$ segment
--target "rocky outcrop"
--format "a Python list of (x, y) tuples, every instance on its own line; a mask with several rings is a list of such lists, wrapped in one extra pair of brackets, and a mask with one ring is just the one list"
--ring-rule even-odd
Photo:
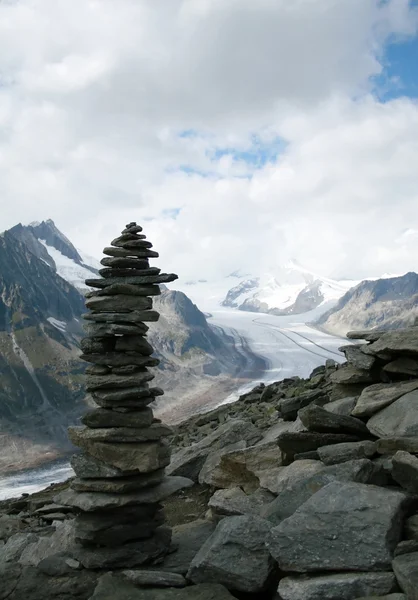
[[(111, 569), (105, 551), (85, 563), (71, 553), (71, 537), (56, 523), (41, 532), (16, 530), (11, 510), (28, 510), (30, 499), (10, 502), (3, 526), (5, 544), (0, 549), (1, 563), (11, 579), (16, 560), (27, 577), (31, 568), (38, 574), (48, 571), (54, 586), (57, 576), (76, 579), (84, 592), (77, 597), (165, 598), (227, 598), (227, 594), (247, 600), (366, 600), (375, 596), (392, 600), (417, 600), (418, 581), (418, 435), (415, 418), (416, 379), (410, 374), (410, 361), (417, 361), (418, 327), (396, 332), (352, 333), (350, 339), (369, 337), (369, 342), (346, 354), (349, 362), (341, 367), (331, 362), (315, 370), (309, 379), (292, 378), (266, 386), (258, 386), (235, 403), (196, 417), (174, 428), (169, 441), (176, 447), (169, 469), (182, 475), (190, 472), (197, 483), (193, 488), (197, 495), (208, 494), (206, 518), (183, 523), (174, 528), (172, 552), (162, 558), (161, 563), (147, 566), (148, 570), (122, 567), (122, 562), (129, 562), (130, 541), (123, 545), (115, 573), (102, 576), (91, 597), (92, 573), (99, 568)], [(99, 508), (105, 495), (115, 508), (123, 505), (127, 520), (138, 508), (134, 498), (145, 493), (156, 499), (158, 486), (122, 494), (94, 492), (79, 494), (79, 504), (35, 507), (49, 514), (63, 514), (64, 523), (77, 520), (91, 501)], [(353, 397), (353, 383), (341, 374), (360, 368), (365, 373)], [(130, 442), (103, 438), (101, 432), (94, 444), (129, 446)], [(402, 365), (407, 357), (407, 367), (390, 373), (385, 366), (396, 361)], [(9, 585), (7, 600), (19, 600)], [(359, 352), (374, 359), (362, 362)], [(100, 532), (106, 540), (106, 522)], [(116, 469), (122, 465), (109, 464), (107, 468)], [(125, 484), (130, 486), (131, 476), (127, 474)], [(62, 494), (73, 497), (71, 488)], [(181, 504), (176, 504), (175, 512), (180, 513)]]
[(342, 296), (336, 305), (318, 319), (315, 324), (326, 330), (337, 335), (345, 335), (349, 330), (371, 329), (375, 328), (394, 329), (413, 325), (418, 316), (418, 273), (410, 272), (400, 277), (396, 277), (362, 282)]

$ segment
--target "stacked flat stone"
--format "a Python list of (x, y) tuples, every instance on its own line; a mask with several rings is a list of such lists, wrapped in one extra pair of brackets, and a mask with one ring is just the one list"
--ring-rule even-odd
[(158, 257), (136, 223), (130, 223), (103, 253), (107, 256), (101, 260), (100, 279), (86, 279), (86, 285), (96, 289), (86, 294), (86, 305), (90, 312), (84, 315), (87, 337), (82, 340), (82, 358), (91, 364), (86, 370), (88, 391), (97, 407), (89, 411), (82, 419), (83, 426), (69, 428), (69, 437), (83, 452), (73, 457), (71, 463), (76, 475), (69, 490), (61, 495), (60, 500), (79, 509), (81, 513), (75, 519), (74, 528), (75, 538), (82, 548), (81, 559), (85, 566), (132, 566), (153, 561), (168, 551), (172, 532), (165, 527), (161, 501), (176, 490), (179, 482), (165, 476), (164, 467), (170, 462), (170, 453), (165, 438), (172, 430), (154, 418), (150, 404), (164, 391), (149, 385), (153, 377), (147, 368), (157, 366), (159, 361), (152, 357), (153, 349), (145, 337), (149, 327), (144, 323), (158, 320), (160, 314), (152, 309), (152, 296), (160, 294), (159, 284), (174, 281), (178, 275), (160, 273), (160, 269), (150, 267), (148, 259)]

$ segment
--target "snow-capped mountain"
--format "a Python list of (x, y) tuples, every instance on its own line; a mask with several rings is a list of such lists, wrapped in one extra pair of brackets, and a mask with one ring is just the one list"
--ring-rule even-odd
[(28, 246), (32, 253), (49, 265), (56, 273), (83, 293), (87, 288), (84, 282), (86, 278), (91, 278), (92, 274), (97, 274), (98, 269), (101, 268), (99, 261), (82, 253), (80, 250), (76, 249), (69, 239), (59, 230), (51, 219), (40, 222), (33, 222), (26, 226), (19, 224), (9, 230), (9, 233)]
[(290, 261), (283, 266), (279, 266), (272, 272), (264, 272), (260, 274), (252, 274), (235, 272), (217, 281), (190, 281), (183, 284), (180, 280), (177, 285), (203, 309), (208, 311), (218, 309), (222, 306), (247, 311), (269, 313), (278, 315), (301, 314), (323, 305), (325, 311), (359, 281), (345, 280), (338, 281), (323, 277), (305, 268), (295, 261)]

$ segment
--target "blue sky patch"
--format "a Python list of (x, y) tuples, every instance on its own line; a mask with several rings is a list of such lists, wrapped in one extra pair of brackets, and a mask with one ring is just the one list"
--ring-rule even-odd
[(208, 156), (214, 161), (218, 160), (225, 156), (230, 156), (236, 162), (243, 162), (255, 169), (258, 169), (269, 163), (274, 163), (278, 157), (286, 148), (286, 143), (281, 137), (276, 137), (272, 140), (267, 142), (263, 140), (257, 135), (251, 135), (251, 143), (247, 149), (239, 149), (231, 147), (218, 147), (208, 152)]

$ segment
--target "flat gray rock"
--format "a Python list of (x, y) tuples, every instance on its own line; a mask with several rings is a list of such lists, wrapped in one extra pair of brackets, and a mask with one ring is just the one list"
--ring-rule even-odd
[(327, 465), (339, 464), (347, 461), (365, 458), (372, 458), (376, 453), (376, 443), (369, 440), (363, 440), (365, 441), (339, 444), (318, 448), (318, 454), (321, 461)]
[(402, 590), (406, 595), (408, 600), (418, 600), (418, 552), (402, 555), (396, 557), (393, 561), (392, 566), (399, 585)]
[(93, 428), (82, 426), (73, 426), (68, 429), (69, 436), (72, 442), (78, 446), (85, 442), (92, 443), (96, 442), (123, 443), (136, 443), (153, 441), (157, 441), (172, 434), (173, 430), (169, 427), (160, 423), (154, 423), (146, 427), (146, 426), (137, 428), (129, 427), (121, 427)]
[(179, 278), (174, 274), (167, 274), (163, 273), (163, 274), (147, 276), (140, 276), (99, 279), (87, 279), (85, 282), (88, 287), (99, 288), (104, 289), (115, 284), (121, 284), (142, 285), (166, 283), (172, 282)]
[(87, 299), (85, 303), (87, 308), (93, 311), (120, 312), (127, 310), (144, 310), (152, 308), (152, 299), (146, 296), (117, 295), (119, 296), (98, 296)]
[(276, 525), (289, 517), (317, 492), (332, 482), (351, 482), (366, 484), (379, 484), (386, 483), (387, 477), (380, 467), (373, 464), (370, 460), (362, 459), (344, 462), (340, 464), (324, 467), (319, 470), (315, 468), (311, 474), (306, 473), (302, 478), (296, 469), (292, 469), (293, 476), (274, 501), (261, 509), (261, 515)]
[(187, 587), (183, 589), (164, 588), (162, 589), (138, 589), (130, 582), (109, 572), (101, 577), (93, 595), (89, 600), (196, 600), (234, 600), (233, 596), (222, 585), (214, 584), (205, 584)]
[(379, 412), (369, 419), (367, 426), (370, 432), (380, 438), (387, 437), (397, 437), (418, 436), (418, 390), (406, 394), (395, 401), (389, 406)]
[(137, 587), (158, 587), (165, 588), (169, 587), (180, 588), (186, 587), (187, 583), (185, 578), (182, 575), (174, 573), (160, 571), (142, 570), (126, 570), (119, 573), (123, 578)]
[(391, 404), (396, 400), (405, 394), (418, 389), (418, 381), (412, 381), (410, 382), (400, 382), (389, 384), (375, 384), (364, 389), (360, 395), (352, 414), (354, 416), (360, 417), (373, 415)]
[(348, 397), (342, 398), (326, 404), (323, 408), (326, 410), (335, 414), (346, 416), (350, 416), (353, 409), (357, 401), (357, 396), (350, 396)]
[(359, 571), (390, 570), (394, 549), (402, 536), (402, 524), (407, 498), (403, 493), (374, 486), (357, 483), (335, 481), (322, 488), (302, 505), (293, 515), (285, 520), (272, 530), (269, 545), (270, 550), (283, 571), (305, 572), (350, 570)]
[(363, 340), (373, 342), (379, 339), (383, 334), (387, 333), (387, 330), (354, 330), (356, 331), (351, 331), (346, 334), (346, 337), (349, 339)]
[(276, 473), (274, 477), (271, 477), (267, 489), (277, 496), (287, 488), (291, 487), (302, 481), (323, 470), (323, 465), (320, 460), (303, 459), (294, 462), (287, 466), (283, 467)]
[(418, 327), (411, 327), (409, 328), (391, 330), (380, 336), (378, 340), (368, 346), (368, 350), (376, 354), (385, 353), (395, 354), (418, 355)]
[(413, 358), (405, 357), (401, 357), (385, 365), (383, 368), (387, 373), (411, 377), (418, 377), (418, 360)]
[(362, 436), (368, 436), (369, 432), (365, 424), (360, 420), (350, 416), (346, 416), (335, 414), (313, 404), (300, 410), (298, 414), (303, 424), (309, 431), (323, 433), (344, 433)]
[(278, 574), (277, 567), (267, 548), (265, 543), (270, 531), (270, 525), (258, 517), (246, 516), (225, 517), (218, 525), (215, 531), (201, 548), (191, 563), (187, 578), (195, 583), (221, 583), (231, 590), (255, 594), (269, 591), (278, 580)]
[(153, 414), (152, 409), (148, 407), (144, 407), (142, 410), (125, 413), (118, 412), (101, 408), (92, 410), (85, 414), (82, 418), (82, 423), (90, 428), (124, 427), (137, 428), (147, 427), (151, 425), (153, 421)]
[(371, 573), (339, 573), (330, 575), (310, 576), (305, 575), (286, 577), (280, 581), (278, 590), (282, 600), (351, 600), (359, 598), (359, 595), (370, 594), (374, 597), (384, 595), (396, 589), (396, 581), (393, 573)]
[(71, 488), (78, 492), (95, 492), (118, 493), (117, 494), (134, 492), (143, 489), (147, 487), (156, 485), (162, 482), (165, 476), (164, 469), (160, 469), (151, 473), (140, 475), (114, 478), (92, 479), (84, 479), (76, 478), (71, 481)]
[(364, 369), (359, 369), (349, 364), (347, 364), (330, 375), (330, 381), (335, 384), (340, 384), (347, 385), (361, 383), (371, 383), (375, 380), (369, 371)]
[(81, 453), (72, 456), (70, 462), (73, 469), (79, 478), (115, 478), (131, 476), (139, 472), (135, 469), (124, 471), (115, 467), (110, 466), (105, 463), (86, 454)]
[(109, 510), (119, 507), (158, 503), (178, 491), (193, 486), (192, 481), (182, 477), (168, 477), (159, 485), (136, 493), (128, 494), (123, 494), (76, 492), (70, 489), (64, 491), (57, 495), (54, 500), (65, 505), (72, 506), (79, 508), (84, 511)]
[(159, 360), (151, 357), (132, 354), (128, 354), (112, 352), (104, 354), (84, 354), (80, 355), (80, 359), (94, 364), (110, 366), (113, 367), (129, 365), (134, 365), (142, 367), (151, 367), (158, 366)]
[(361, 345), (350, 344), (339, 348), (339, 351), (344, 353), (346, 359), (355, 369), (366, 370), (366, 371), (372, 369), (376, 362), (376, 358), (365, 354), (361, 350)]
[(208, 505), (214, 515), (219, 516), (233, 516), (247, 514), (258, 515), (261, 509), (264, 505), (269, 503), (274, 499), (274, 495), (265, 490), (260, 489), (253, 493), (248, 495), (239, 487), (218, 490), (210, 499)]
[(140, 310), (123, 313), (115, 312), (108, 312), (86, 313), (82, 315), (85, 320), (100, 323), (131, 323), (154, 322), (158, 321), (159, 317), (159, 313), (157, 311), (149, 310)]
[(407, 452), (399, 451), (393, 456), (392, 463), (392, 477), (406, 490), (414, 494), (418, 494), (418, 458)]
[(262, 437), (260, 431), (250, 422), (239, 419), (232, 419), (218, 427), (200, 441), (173, 454), (171, 461), (167, 469), (168, 475), (179, 475), (187, 477), (197, 482), (199, 474), (209, 454), (232, 444), (243, 441), (248, 445), (258, 442)]
[(154, 379), (154, 375), (146, 371), (142, 371), (131, 375), (117, 375), (113, 374), (99, 375), (87, 375), (86, 380), (86, 387), (87, 391), (90, 391), (104, 389), (115, 389), (136, 387), (141, 386), (145, 383)]
[(376, 450), (381, 454), (394, 454), (400, 450), (414, 454), (418, 453), (418, 436), (414, 436), (412, 437), (396, 437), (384, 438), (376, 441)]
[(323, 446), (336, 444), (339, 443), (360, 441), (357, 435), (355, 436), (346, 434), (307, 432), (285, 432), (278, 437), (277, 442), (279, 446), (289, 459), (290, 461), (295, 454), (313, 451)]
[(130, 444), (101, 442), (72, 437), (71, 431), (69, 431), (69, 435), (72, 440), (90, 455), (112, 467), (125, 471), (135, 471), (138, 473), (146, 473), (154, 471), (164, 467), (169, 463), (169, 449), (160, 442), (128, 443)]

